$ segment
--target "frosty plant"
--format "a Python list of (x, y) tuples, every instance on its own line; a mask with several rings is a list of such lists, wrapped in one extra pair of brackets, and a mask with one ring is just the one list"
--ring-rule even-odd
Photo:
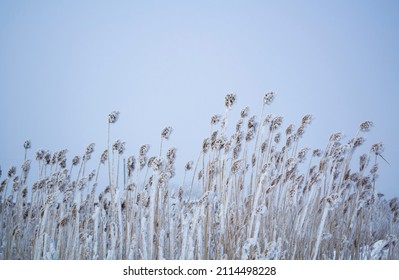
[[(111, 143), (111, 127), (116, 125), (120, 112), (114, 111), (108, 115), (108, 145), (98, 157), (96, 169), (88, 172), (92, 158), (96, 156), (94, 143), (89, 144), (83, 154), (67, 158), (68, 150), (52, 152), (40, 149), (35, 153), (35, 160), (30, 160), (28, 151), (33, 146), (29, 140), (24, 143), (25, 157), (21, 168), (0, 169), (0, 259), (399, 259), (399, 198), (387, 200), (377, 190), (378, 164), (389, 164), (383, 154), (383, 144), (379, 143), (363, 148), (365, 141), (364, 135), (375, 125), (370, 121), (362, 122), (352, 139), (345, 140), (343, 133), (332, 133), (324, 150), (307, 147), (300, 141), (313, 120), (311, 115), (305, 115), (298, 125), (290, 124), (283, 128), (283, 117), (270, 114), (272, 103), (276, 96), (272, 91), (264, 95), (260, 115), (251, 115), (248, 107), (241, 109), (236, 124), (229, 125), (238, 98), (233, 92), (225, 96), (224, 113), (211, 116), (209, 135), (205, 136), (197, 159), (181, 167), (174, 165), (178, 150), (174, 147), (167, 147), (173, 129), (167, 125), (160, 133), (160, 147), (153, 152), (147, 143), (137, 148), (137, 155), (124, 155), (126, 143), (120, 140)], [(37, 165), (38, 173), (30, 185), (27, 179), (33, 163)], [(182, 183), (178, 188), (173, 188), (175, 173), (184, 173)], [(107, 166), (108, 171), (103, 171), (102, 166)]]

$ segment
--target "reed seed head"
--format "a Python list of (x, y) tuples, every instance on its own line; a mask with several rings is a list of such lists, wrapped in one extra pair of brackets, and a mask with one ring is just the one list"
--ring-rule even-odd
[(150, 148), (150, 145), (149, 144), (145, 144), (141, 146), (139, 150), (140, 157), (141, 156), (146, 156), (146, 155)]
[(36, 156), (36, 160), (42, 160), (44, 156), (45, 152), (43, 149), (39, 149), (38, 151), (37, 149)]
[(108, 114), (108, 123), (112, 124), (117, 122), (119, 118), (119, 113), (120, 115), (119, 111), (114, 111)]
[(247, 105), (245, 108), (241, 110), (240, 114), (241, 118), (244, 118), (248, 116), (249, 112), (249, 108)]
[(221, 115), (217, 114), (215, 116), (214, 114), (211, 118), (211, 125), (215, 125), (215, 124), (219, 123), (222, 117)]
[(236, 100), (236, 94), (232, 93), (225, 95), (225, 106), (227, 109), (231, 109), (234, 104)]
[(92, 170), (89, 174), (88, 176), (88, 180), (91, 181), (92, 181), (92, 180), (96, 174), (96, 170)]
[(258, 124), (256, 121), (256, 117), (255, 115), (251, 117), (248, 121), (247, 127), (248, 129), (252, 129), (253, 127), (255, 130)]
[(242, 132), (241, 131), (242, 126), (243, 122), (243, 119), (242, 118), (238, 120), (236, 126), (236, 133)]
[(362, 124), (361, 122), (360, 129), (362, 132), (366, 132), (370, 130), (370, 128), (374, 126), (374, 123), (371, 121), (364, 121)]
[(46, 151), (44, 155), (44, 163), (47, 165), (51, 164), (52, 156), (51, 158), (51, 153), (48, 151)]
[(256, 156), (254, 152), (252, 155), (251, 161), (252, 167), (254, 167), (256, 163)]
[(161, 135), (161, 137), (168, 140), (173, 130), (173, 128), (169, 126), (167, 127), (166, 127), (162, 130)]
[(302, 119), (302, 125), (307, 125), (311, 123), (313, 119), (313, 116), (309, 114), (307, 115), (305, 115)]
[(318, 149), (314, 149), (312, 153), (312, 156), (315, 157), (320, 157), (322, 154), (322, 150)]
[(198, 180), (201, 180), (203, 177), (203, 170), (200, 170), (198, 173)]
[(108, 149), (106, 149), (102, 154), (100, 160), (101, 164), (102, 164), (106, 163), (104, 162), (107, 161), (108, 157)]
[(287, 136), (292, 134), (292, 133), (295, 128), (293, 124), (290, 124), (287, 128), (285, 132)]
[(16, 168), (17, 167), (13, 166), (8, 170), (8, 177), (11, 178), (16, 174)]
[(331, 135), (329, 140), (333, 142), (337, 142), (343, 139), (345, 135), (341, 132), (336, 132), (338, 133), (334, 133)]
[(114, 151), (117, 151), (119, 155), (122, 155), (125, 149), (125, 142), (122, 142), (122, 141), (118, 139), (113, 145), (112, 147)]
[(277, 133), (274, 138), (274, 142), (277, 144), (279, 144), (279, 143), (281, 139), (281, 133)]
[(378, 164), (374, 164), (370, 170), (371, 175), (372, 174), (376, 174), (378, 170)]
[(211, 144), (210, 145), (210, 141), (209, 138), (207, 138), (203, 140), (202, 148), (202, 152), (205, 154), (207, 153), (209, 149)]
[(30, 149), (31, 147), (31, 140), (27, 140), (23, 143), (25, 144), (23, 145), (25, 149)]
[(147, 157), (143, 155), (140, 155), (139, 160), (140, 170), (142, 170), (145, 166), (147, 163)]
[(28, 173), (30, 169), (30, 165), (31, 161), (30, 160), (26, 160), (22, 166), (22, 170), (24, 173)]
[(366, 141), (365, 138), (361, 137), (357, 137), (353, 139), (349, 142), (352, 143), (353, 143), (353, 148), (356, 148), (360, 146)]
[(154, 171), (158, 171), (162, 168), (163, 162), (162, 158), (160, 157), (155, 157), (152, 162), (151, 167), (152, 167)]
[(95, 143), (93, 143), (89, 144), (86, 148), (86, 150), (85, 154), (87, 155), (91, 155), (94, 151)]
[(231, 172), (234, 174), (236, 174), (241, 171), (242, 171), (242, 160), (236, 160), (233, 164), (231, 168)]
[(168, 149), (166, 156), (168, 160), (169, 163), (174, 163), (176, 158), (176, 153), (177, 149), (174, 147), (172, 147)]
[(270, 131), (274, 131), (278, 129), (281, 125), (283, 121), (283, 118), (280, 116), (276, 117), (271, 121), (270, 128), (269, 126)]
[(382, 142), (374, 144), (373, 144), (370, 151), (375, 154), (378, 155), (379, 155), (383, 152), (384, 148), (384, 146)]
[(193, 161), (190, 161), (186, 163), (185, 167), (185, 171), (190, 171), (192, 169), (193, 165)]
[(238, 159), (239, 156), (241, 151), (241, 144), (237, 143), (233, 150), (233, 159), (236, 159), (234, 160)]
[(72, 160), (72, 165), (74, 166), (78, 165), (80, 161), (80, 157), (79, 156), (75, 156)]
[(263, 103), (266, 105), (269, 105), (274, 101), (275, 97), (275, 93), (273, 91), (269, 91), (271, 92), (266, 93), (263, 99)]
[(127, 167), (128, 173), (128, 177), (131, 177), (133, 174), (133, 170), (134, 172), (136, 160), (134, 156), (130, 156), (127, 161)]
[(245, 138), (246, 142), (252, 141), (251, 140), (253, 139), (255, 135), (255, 129), (253, 127), (249, 129), (248, 130)]
[(365, 154), (364, 154), (360, 156), (360, 162), (359, 167), (360, 171), (363, 171), (368, 164), (369, 160), (369, 157)]

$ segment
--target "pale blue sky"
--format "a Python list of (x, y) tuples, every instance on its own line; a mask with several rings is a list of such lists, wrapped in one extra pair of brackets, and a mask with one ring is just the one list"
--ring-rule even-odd
[(209, 131), (209, 119), (212, 114), (224, 112), (223, 99), (228, 92), (235, 92), (238, 96), (235, 113), (248, 104), (254, 114), (260, 112), (263, 94), (272, 89), (278, 94), (270, 112), (285, 116), (285, 124), (298, 123), (304, 114), (313, 114), (315, 119), (302, 143), (307, 146), (323, 148), (332, 132), (343, 131), (349, 138), (357, 132), (358, 126), (364, 120), (373, 120), (376, 126), (366, 136), (368, 141), (362, 149), (366, 152), (372, 144), (382, 141), (385, 145), (384, 155), (391, 165), (381, 163), (377, 189), (390, 197), (399, 195), (398, 177), (399, 139), (398, 121), (399, 69), (399, 1), (148, 1), (0, 1), (0, 93), (2, 113), (0, 120), (1, 137), (0, 148), (0, 165), (4, 171), (10, 166), (22, 164), (24, 153), (22, 146), (25, 139), (32, 139), (31, 156), (39, 148), (53, 150), (69, 148), (68, 158), (83, 153), (88, 143), (96, 142), (96, 157), (106, 148), (107, 132), (107, 114), (114, 109), (122, 112), (112, 134), (113, 139), (121, 138), (127, 142), (127, 155), (135, 153), (141, 144), (150, 143), (157, 151), (161, 129), (168, 125), (175, 128), (169, 144), (178, 147), (178, 173), (182, 174), (184, 162), (197, 157), (202, 141)]

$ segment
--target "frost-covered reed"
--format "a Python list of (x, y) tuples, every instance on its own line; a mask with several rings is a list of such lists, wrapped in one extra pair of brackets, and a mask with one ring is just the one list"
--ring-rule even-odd
[[(312, 120), (312, 116), (306, 114), (297, 127), (290, 125), (283, 129), (283, 117), (266, 114), (275, 96), (272, 91), (264, 96), (261, 116), (250, 116), (248, 107), (240, 111), (238, 123), (229, 126), (229, 118), (236, 101), (236, 94), (228, 94), (225, 99), (225, 115), (214, 115), (211, 119), (210, 133), (204, 140), (197, 160), (188, 162), (181, 170), (184, 174), (183, 183), (179, 188), (172, 188), (177, 150), (173, 147), (165, 148), (173, 129), (167, 126), (160, 134), (160, 147), (151, 153), (150, 145), (141, 145), (137, 155), (125, 155), (125, 141), (110, 142), (111, 129), (117, 122), (120, 113), (115, 111), (108, 115), (108, 144), (98, 161), (98, 169), (87, 172), (88, 162), (93, 159), (95, 145), (90, 143), (83, 155), (67, 160), (67, 149), (52, 153), (44, 150), (37, 150), (34, 161), (28, 158), (31, 141), (24, 142), (25, 161), (19, 171), (15, 166), (4, 172), (0, 187), (0, 259), (244, 259), (399, 259), (399, 202), (397, 198), (387, 200), (375, 190), (379, 159), (385, 160), (382, 155), (383, 145), (378, 143), (366, 148), (358, 161), (355, 151), (363, 149), (364, 135), (374, 124), (369, 121), (362, 123), (354, 137), (346, 141), (341, 133), (333, 133), (323, 151), (302, 146), (301, 139)], [(38, 172), (36, 180), (31, 186), (26, 182), (32, 164), (36, 164)]]

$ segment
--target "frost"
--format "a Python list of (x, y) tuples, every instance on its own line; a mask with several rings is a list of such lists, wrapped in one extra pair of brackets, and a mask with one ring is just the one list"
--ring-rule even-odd
[(388, 250), (388, 246), (389, 242), (385, 240), (380, 240), (376, 242), (371, 246), (371, 259), (374, 260), (378, 260), (385, 259), (387, 258)]

